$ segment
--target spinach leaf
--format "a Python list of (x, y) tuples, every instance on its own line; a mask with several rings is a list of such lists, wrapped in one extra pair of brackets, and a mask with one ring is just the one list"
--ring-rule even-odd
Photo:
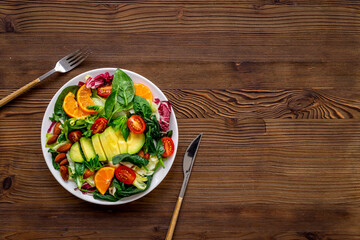
[(118, 68), (114, 74), (112, 85), (112, 92), (106, 100), (104, 108), (106, 118), (109, 120), (111, 119), (113, 114), (116, 112), (129, 109), (132, 105), (131, 104), (134, 98), (135, 90), (133, 82), (129, 76), (126, 73), (119, 69)]
[(145, 153), (149, 153), (153, 155), (156, 153), (156, 149), (153, 138), (152, 139), (151, 132), (152, 132), (151, 125), (146, 133), (145, 137), (145, 141), (144, 148)]
[(146, 188), (143, 190), (139, 189), (132, 185), (127, 185), (121, 182), (116, 179), (114, 179), (111, 186), (116, 188), (115, 196), (119, 199), (124, 198), (122, 197), (127, 197), (132, 195), (137, 194), (144, 191), (148, 189), (151, 184), (151, 183), (153, 176), (152, 174), (151, 176), (147, 176)]
[(118, 102), (124, 107), (128, 105), (128, 104), (132, 102), (135, 94), (135, 90), (133, 82), (131, 78), (124, 72), (120, 69), (117, 69), (115, 73), (114, 72), (113, 85), (113, 89), (114, 91), (114, 88), (117, 93), (118, 98)]
[(143, 190), (139, 189), (132, 185), (127, 185), (121, 182), (114, 178), (113, 183), (112, 181), (111, 187), (115, 187), (116, 189), (115, 196), (110, 195), (107, 191), (104, 195), (100, 194), (98, 190), (95, 190), (93, 196), (96, 199), (100, 199), (113, 202), (117, 201), (122, 198), (131, 196), (132, 195), (140, 193), (146, 190), (150, 187), (152, 181), (153, 175), (149, 176), (147, 176), (146, 188)]
[(150, 118), (145, 117), (144, 120), (146, 124), (147, 130), (147, 132), (150, 126), (151, 128), (151, 135), (154, 140), (157, 140), (162, 136), (161, 131), (160, 125), (158, 121), (157, 120), (155, 115), (154, 115)]
[(115, 131), (118, 131), (119, 128), (126, 142), (130, 132), (130, 131), (127, 125), (127, 119), (128, 119), (126, 115), (119, 117), (110, 122), (109, 126), (113, 126)]
[(162, 155), (165, 151), (162, 141), (162, 139), (158, 140), (156, 147), (156, 154), (159, 160), (162, 158)]
[(105, 103), (104, 110), (105, 108), (105, 115), (108, 120), (110, 120), (114, 110), (116, 102), (117, 94), (116, 90), (115, 92), (114, 90), (108, 97)]
[(159, 139), (156, 146), (156, 154), (159, 160), (159, 163), (163, 166), (161, 167), (165, 168), (165, 164), (164, 166), (162, 155), (165, 151), (165, 149), (162, 142), (162, 139)]
[(171, 138), (173, 134), (173, 131), (171, 130), (167, 132), (165, 136), (170, 137)]
[(64, 121), (68, 119), (69, 117), (65, 112), (62, 107), (65, 96), (70, 92), (72, 92), (75, 96), (76, 94), (76, 93), (79, 88), (79, 86), (68, 86), (70, 87), (66, 87), (60, 94), (55, 103), (54, 108), (54, 112), (52, 117), (50, 117), (50, 120), (53, 121), (59, 121), (60, 119), (64, 120)]
[(113, 92), (116, 91), (120, 88), (121, 80), (121, 76), (120, 71), (122, 70), (118, 69), (117, 69), (114, 74), (112, 84), (112, 90)]
[(134, 186), (130, 185), (132, 186), (126, 188), (124, 183), (120, 183), (119, 182), (119, 187), (120, 185), (121, 184), (123, 185), (122, 189), (117, 187), (114, 185), (117, 189), (117, 190), (115, 193), (115, 194), (119, 199), (125, 197), (131, 196), (132, 195), (137, 194), (146, 190), (150, 187), (153, 176), (152, 174), (151, 176), (147, 176), (146, 188), (143, 190), (139, 189)]
[(147, 165), (149, 162), (147, 159), (143, 158), (138, 155), (134, 155), (126, 153), (125, 154), (121, 154), (117, 155), (112, 158), (113, 164), (117, 164), (121, 162), (129, 162), (139, 167), (140, 168)]
[(77, 163), (76, 161), (75, 166), (75, 175), (80, 176), (82, 176), (84, 174), (85, 170), (85, 165), (81, 163)]
[(57, 162), (56, 164), (55, 159), (58, 154), (57, 152), (51, 149), (49, 149), (48, 152), (50, 152), (52, 157), (52, 161), (53, 167), (57, 170), (61, 169), (60, 168), (59, 162), (58, 164)]
[(158, 146), (155, 146), (154, 141), (155, 139), (155, 141), (159, 140), (162, 136), (162, 135), (159, 122), (157, 120), (155, 115), (154, 115), (150, 118), (145, 117), (144, 120), (146, 124), (146, 131), (144, 148), (145, 152), (149, 152), (150, 154), (157, 155), (157, 151), (158, 153), (160, 149), (161, 151), (162, 143)]
[[(129, 110), (133, 108), (133, 102), (130, 102), (127, 106), (123, 107), (122, 108), (121, 110), (125, 111)], [(118, 104), (121, 105), (119, 102), (118, 100)]]
[(125, 140), (126, 142), (127, 140), (127, 139), (130, 133), (130, 131), (126, 123), (126, 121), (124, 125), (123, 123), (120, 128), (120, 130)]
[(67, 140), (67, 138), (65, 134), (63, 133), (61, 133), (58, 138), (58, 141), (59, 143)]
[(134, 97), (133, 106), (135, 113), (136, 113), (141, 116), (144, 117), (150, 118), (152, 111), (149, 102), (144, 98), (140, 96), (135, 95)]
[(124, 190), (126, 189), (125, 184), (121, 182), (115, 178), (114, 178), (110, 187), (115, 187), (117, 191), (120, 190), (118, 191)]
[(102, 195), (98, 190), (95, 190), (94, 194), (93, 195), (94, 198), (97, 199), (101, 199), (106, 201), (115, 202), (119, 200), (119, 199), (109, 194)]

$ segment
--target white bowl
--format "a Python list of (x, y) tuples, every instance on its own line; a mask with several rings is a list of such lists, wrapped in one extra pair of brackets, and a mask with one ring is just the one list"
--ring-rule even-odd
[[(153, 177), (150, 187), (145, 191), (129, 197), (123, 198), (116, 202), (110, 202), (98, 199), (94, 199), (91, 194), (83, 194), (80, 190), (75, 190), (76, 186), (75, 182), (71, 181), (66, 182), (60, 177), (60, 172), (53, 167), (51, 155), (45, 146), (46, 142), (46, 133), (50, 126), (51, 122), (48, 118), (52, 116), (55, 103), (59, 95), (62, 91), (65, 88), (72, 85), (77, 85), (79, 81), (85, 81), (85, 76), (90, 75), (94, 77), (100, 74), (107, 72), (112, 76), (117, 68), (99, 68), (101, 69), (96, 69), (80, 74), (69, 81), (59, 89), (50, 102), (45, 112), (42, 123), (41, 134), (41, 142), (43, 154), (47, 165), (49, 169), (57, 181), (68, 191), (79, 198), (89, 202), (104, 205), (115, 205), (122, 204), (134, 201), (144, 196), (149, 193), (158, 186), (168, 173), (174, 161), (176, 155), (178, 143), (178, 128), (176, 118), (173, 109), (170, 118), (170, 126), (169, 130), (173, 130), (173, 134), (172, 138), (174, 142), (175, 146), (174, 154), (165, 161), (164, 160), (165, 168), (159, 167)], [(144, 77), (134, 72), (122, 69), (126, 73), (129, 75), (134, 82), (142, 83), (149, 87), (154, 97), (163, 100), (167, 100), (166, 96), (163, 93), (156, 85)]]

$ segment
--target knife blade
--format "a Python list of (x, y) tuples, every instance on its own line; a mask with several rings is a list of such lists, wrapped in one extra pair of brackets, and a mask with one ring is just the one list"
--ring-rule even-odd
[(184, 179), (183, 183), (179, 196), (183, 198), (185, 193), (190, 176), (191, 172), (196, 156), (200, 143), (202, 137), (202, 133), (196, 137), (188, 147), (185, 153), (183, 161), (183, 167)]
[(173, 235), (177, 220), (179, 212), (185, 193), (188, 183), (192, 169), (201, 140), (203, 134), (201, 133), (194, 139), (188, 147), (185, 153), (183, 161), (183, 168), (184, 178), (182, 186), (173, 214), (167, 234), (165, 239), (167, 240), (171, 240)]

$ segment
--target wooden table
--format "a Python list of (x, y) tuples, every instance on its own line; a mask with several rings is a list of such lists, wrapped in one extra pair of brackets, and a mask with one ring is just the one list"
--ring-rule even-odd
[[(174, 235), (174, 239), (299, 239), (315, 240), (326, 239), (360, 239), (360, 60), (360, 2), (333, 0), (289, 0), (217, 1), (210, 0), (182, 1), (111, 1), (110, 5), (99, 1), (81, 1), (73, 2), (64, 0), (24, 2), (5, 0), (0, 3), (0, 98), (6, 95), (49, 70), (60, 57), (87, 44), (94, 53), (80, 67), (66, 74), (57, 74), (0, 110), (0, 238), (6, 239), (164, 239), (182, 182), (182, 160), (187, 145), (200, 131), (204, 134)], [(49, 171), (43, 159), (40, 142), (40, 128), (44, 112), (51, 98), (64, 83), (82, 72), (101, 67), (120, 67), (134, 71), (148, 78), (161, 88), (174, 105), (180, 133), (178, 153), (174, 165), (165, 180), (152, 192), (143, 198), (130, 204), (108, 207), (91, 204), (76, 198), (59, 185)]]

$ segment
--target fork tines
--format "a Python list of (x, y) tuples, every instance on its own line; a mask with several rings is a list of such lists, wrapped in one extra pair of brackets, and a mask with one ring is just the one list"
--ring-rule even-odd
[(90, 49), (88, 47), (84, 47), (82, 48), (77, 50), (71, 53), (60, 60), (61, 63), (66, 63), (70, 68), (74, 68), (84, 61), (91, 53)]

